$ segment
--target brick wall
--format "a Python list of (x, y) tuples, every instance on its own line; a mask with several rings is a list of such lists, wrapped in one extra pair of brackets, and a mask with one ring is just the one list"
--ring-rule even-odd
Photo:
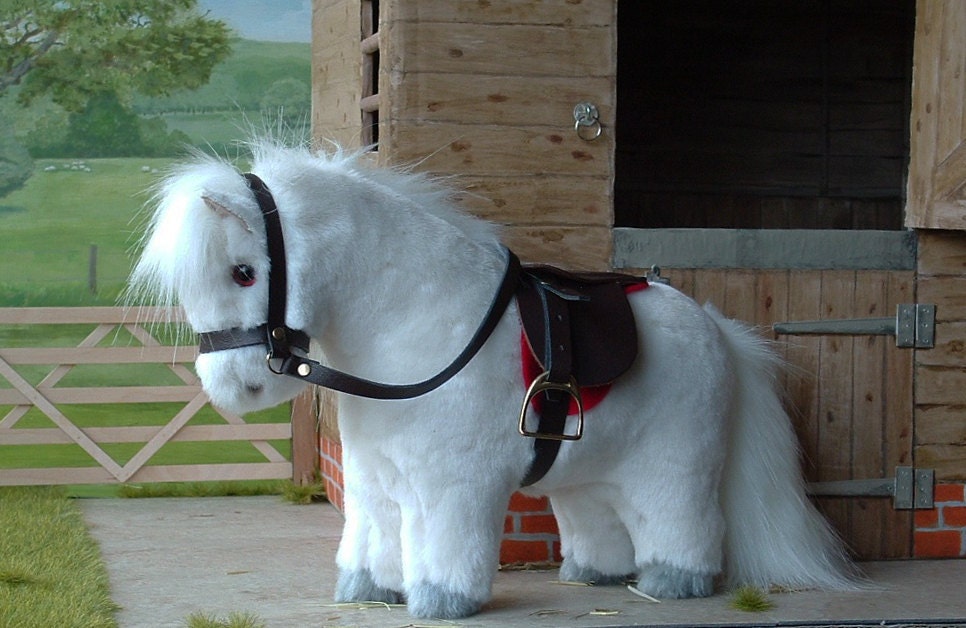
[(320, 473), (325, 487), (327, 498), (340, 512), (344, 512), (344, 484), (342, 462), (342, 447), (340, 443), (324, 435), (320, 435)]
[[(542, 563), (560, 561), (560, 544), (556, 521), (553, 515), (547, 498), (531, 498), (518, 493), (513, 495), (506, 515), (500, 560), (501, 564)], [(320, 471), (329, 500), (341, 512), (344, 508), (342, 449), (338, 442), (324, 435), (320, 439)]]
[(945, 558), (966, 557), (966, 484), (937, 484), (934, 496), (936, 508), (929, 510), (915, 511), (914, 556), (918, 558)]

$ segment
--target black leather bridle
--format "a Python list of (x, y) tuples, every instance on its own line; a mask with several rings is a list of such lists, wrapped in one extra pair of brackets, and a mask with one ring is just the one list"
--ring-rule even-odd
[(266, 323), (250, 328), (237, 328), (199, 333), (200, 352), (205, 353), (251, 346), (266, 345), (268, 367), (273, 373), (294, 377), (304, 381), (352, 395), (376, 399), (405, 399), (417, 397), (438, 388), (466, 366), (483, 345), (496, 327), (518, 287), (521, 269), (519, 260), (508, 248), (506, 268), (499, 288), (484, 318), (466, 347), (448, 366), (431, 378), (413, 384), (388, 384), (376, 382), (335, 370), (305, 356), (309, 349), (309, 336), (303, 331), (289, 328), (285, 323), (287, 284), (285, 249), (278, 209), (269, 188), (257, 175), (247, 173), (243, 175), (259, 206), (265, 225), (269, 258), (268, 314)]

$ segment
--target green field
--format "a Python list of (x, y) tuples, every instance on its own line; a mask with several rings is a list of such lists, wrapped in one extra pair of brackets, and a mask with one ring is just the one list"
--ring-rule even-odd
[[(61, 160), (39, 160), (37, 171), (24, 188), (0, 200), (0, 237), (4, 243), (4, 255), (0, 256), (0, 305), (70, 305), (88, 288), (90, 251), (93, 244), (97, 248), (97, 285), (103, 289), (102, 300), (110, 304), (125, 281), (131, 267), (131, 247), (137, 243), (139, 225), (144, 221), (142, 209), (149, 198), (148, 191), (173, 160), (128, 159)], [(30, 297), (32, 302), (23, 303), (15, 302)], [(61, 295), (68, 302), (57, 302)]]

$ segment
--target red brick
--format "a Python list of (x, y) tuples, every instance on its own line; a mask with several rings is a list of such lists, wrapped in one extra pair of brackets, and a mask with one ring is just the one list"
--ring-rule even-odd
[(550, 560), (548, 543), (545, 541), (525, 541), (505, 539), (501, 543), (500, 562), (504, 564), (513, 563), (546, 562)]
[(943, 558), (960, 557), (962, 548), (962, 533), (954, 530), (940, 530), (936, 531), (916, 531), (914, 537), (914, 555), (918, 558)]
[(944, 506), (942, 509), (943, 522), (945, 527), (966, 527), (966, 506)]
[(547, 534), (558, 535), (559, 531), (555, 517), (550, 514), (542, 514), (538, 515), (525, 515), (521, 516), (521, 532), (527, 534)]
[(529, 497), (520, 493), (514, 493), (511, 497), (509, 504), (509, 510), (517, 512), (547, 512), (549, 509), (549, 500), (545, 497)]
[(943, 502), (964, 502), (964, 492), (966, 492), (966, 486), (959, 484), (937, 484), (934, 489), (934, 501), (938, 503)]
[(563, 558), (562, 557), (561, 544), (558, 540), (552, 543), (553, 547), (553, 560), (556, 562), (562, 562)]
[(939, 509), (931, 509), (929, 510), (916, 510), (914, 516), (915, 526), (917, 529), (928, 528), (937, 528), (939, 524)]
[(507, 534), (515, 532), (514, 525), (514, 518), (508, 514), (505, 518), (504, 533)]

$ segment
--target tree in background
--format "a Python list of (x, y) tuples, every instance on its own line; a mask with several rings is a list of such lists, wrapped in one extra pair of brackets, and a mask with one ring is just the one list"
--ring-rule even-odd
[(307, 115), (311, 96), (309, 86), (303, 81), (293, 78), (284, 78), (273, 83), (264, 94), (260, 102), (261, 111), (276, 115), (285, 122), (295, 122)]
[(13, 85), (24, 84), (19, 96), (22, 102), (29, 102), (40, 94), (50, 94), (55, 102), (70, 111), (81, 111), (91, 96), (109, 91), (114, 92), (126, 103), (134, 94), (163, 95), (175, 89), (193, 89), (207, 83), (213, 66), (230, 54), (228, 26), (197, 13), (195, 0), (6, 0), (0, 9), (0, 95)]
[(15, 140), (12, 126), (6, 117), (0, 117), (0, 198), (13, 191), (22, 187), (33, 173), (33, 162), (27, 150)]
[[(105, 94), (114, 94), (118, 103), (127, 104), (135, 94), (163, 95), (177, 89), (194, 89), (209, 81), (212, 68), (230, 53), (228, 26), (200, 14), (195, 0), (2, 0), (0, 13), (0, 98), (15, 86), (19, 86), (17, 97), (21, 105), (27, 105), (44, 96), (73, 114), (83, 115), (91, 100), (103, 99)], [(9, 161), (14, 140), (0, 127), (0, 163)], [(23, 183), (5, 182), (0, 168), (0, 190), (11, 191)]]

